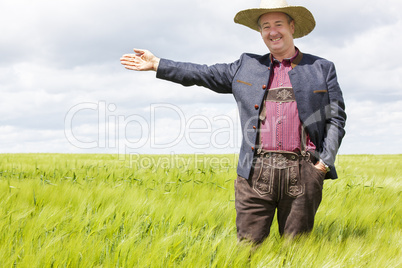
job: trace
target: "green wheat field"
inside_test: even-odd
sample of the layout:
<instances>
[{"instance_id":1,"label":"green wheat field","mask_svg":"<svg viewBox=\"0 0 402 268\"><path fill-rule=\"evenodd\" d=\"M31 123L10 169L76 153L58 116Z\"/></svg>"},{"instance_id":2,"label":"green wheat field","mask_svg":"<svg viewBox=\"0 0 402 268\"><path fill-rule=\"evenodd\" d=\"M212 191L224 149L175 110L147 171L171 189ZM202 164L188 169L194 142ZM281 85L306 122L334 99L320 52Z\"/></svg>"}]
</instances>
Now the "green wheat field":
<instances>
[{"instance_id":1,"label":"green wheat field","mask_svg":"<svg viewBox=\"0 0 402 268\"><path fill-rule=\"evenodd\" d=\"M316 217L315 227L311 234L288 240L280 237L274 221L270 236L258 249L247 243L238 243L236 238L234 198L234 180L236 176L237 155L128 155L124 156L101 154L0 154L0 267L376 267L402 267L402 155L340 155L337 159L339 180L325 180L323 200Z\"/></svg>"}]
</instances>

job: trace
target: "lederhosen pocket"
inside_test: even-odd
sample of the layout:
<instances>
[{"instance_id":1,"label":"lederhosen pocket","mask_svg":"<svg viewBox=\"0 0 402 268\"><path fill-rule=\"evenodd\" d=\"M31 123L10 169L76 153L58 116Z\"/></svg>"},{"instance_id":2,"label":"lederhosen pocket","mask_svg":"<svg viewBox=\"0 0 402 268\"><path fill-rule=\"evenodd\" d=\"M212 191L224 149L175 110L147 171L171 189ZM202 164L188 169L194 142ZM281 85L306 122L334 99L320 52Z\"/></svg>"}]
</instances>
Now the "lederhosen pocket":
<instances>
[{"instance_id":1,"label":"lederhosen pocket","mask_svg":"<svg viewBox=\"0 0 402 268\"><path fill-rule=\"evenodd\" d=\"M300 179L299 160L296 161L284 171L285 176L284 181L285 179L285 194L291 197L295 198L304 194L305 192L305 186Z\"/></svg>"},{"instance_id":2,"label":"lederhosen pocket","mask_svg":"<svg viewBox=\"0 0 402 268\"><path fill-rule=\"evenodd\" d=\"M262 156L256 159L255 169L255 173L256 178L252 178L254 179L253 188L259 195L264 196L270 194L272 194L273 190L274 171L273 168L266 164L264 160L264 156Z\"/></svg>"}]
</instances>

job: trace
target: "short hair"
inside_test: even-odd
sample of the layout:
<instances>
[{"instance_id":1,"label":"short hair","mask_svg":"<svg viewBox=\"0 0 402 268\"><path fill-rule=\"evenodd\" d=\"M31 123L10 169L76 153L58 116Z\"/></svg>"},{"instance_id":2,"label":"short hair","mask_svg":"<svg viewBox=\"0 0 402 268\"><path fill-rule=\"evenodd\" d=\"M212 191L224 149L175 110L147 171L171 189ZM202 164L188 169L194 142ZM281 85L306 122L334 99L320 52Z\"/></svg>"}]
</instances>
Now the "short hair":
<instances>
[{"instance_id":1,"label":"short hair","mask_svg":"<svg viewBox=\"0 0 402 268\"><path fill-rule=\"evenodd\" d=\"M291 17L291 16L286 13L282 12L282 13L286 15L288 23L289 24L293 21L295 20ZM266 14L267 13L263 14L258 18L257 24L258 22L258 26L261 30L261 27L260 20L262 16Z\"/></svg>"}]
</instances>

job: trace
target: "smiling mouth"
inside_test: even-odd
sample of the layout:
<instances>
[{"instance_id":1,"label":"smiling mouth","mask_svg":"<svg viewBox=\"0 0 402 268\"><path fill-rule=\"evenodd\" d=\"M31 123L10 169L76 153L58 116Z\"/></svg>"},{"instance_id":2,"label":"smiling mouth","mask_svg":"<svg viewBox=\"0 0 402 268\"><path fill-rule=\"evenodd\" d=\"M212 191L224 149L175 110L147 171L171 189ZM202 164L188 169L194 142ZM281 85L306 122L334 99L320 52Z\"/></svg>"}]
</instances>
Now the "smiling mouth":
<instances>
[{"instance_id":1,"label":"smiling mouth","mask_svg":"<svg viewBox=\"0 0 402 268\"><path fill-rule=\"evenodd\" d=\"M281 38L280 36L279 38L273 39L270 40L274 42L275 42L280 40Z\"/></svg>"}]
</instances>

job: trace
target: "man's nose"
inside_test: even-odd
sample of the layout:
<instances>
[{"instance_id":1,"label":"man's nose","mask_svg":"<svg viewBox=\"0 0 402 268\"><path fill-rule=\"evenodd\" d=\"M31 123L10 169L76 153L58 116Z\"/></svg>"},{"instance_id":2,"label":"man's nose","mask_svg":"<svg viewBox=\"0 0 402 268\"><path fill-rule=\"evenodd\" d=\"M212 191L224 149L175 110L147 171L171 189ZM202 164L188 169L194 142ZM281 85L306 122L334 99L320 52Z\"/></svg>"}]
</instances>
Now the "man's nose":
<instances>
[{"instance_id":1,"label":"man's nose","mask_svg":"<svg viewBox=\"0 0 402 268\"><path fill-rule=\"evenodd\" d=\"M270 32L269 36L272 37L276 37L279 33L276 29L272 29Z\"/></svg>"}]
</instances>

